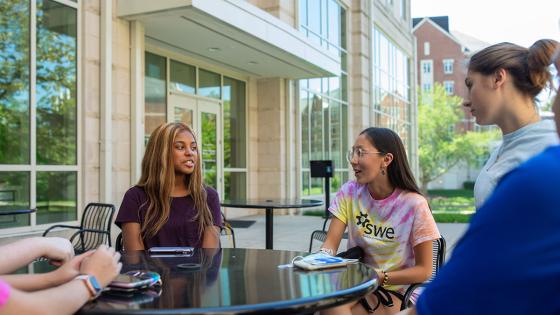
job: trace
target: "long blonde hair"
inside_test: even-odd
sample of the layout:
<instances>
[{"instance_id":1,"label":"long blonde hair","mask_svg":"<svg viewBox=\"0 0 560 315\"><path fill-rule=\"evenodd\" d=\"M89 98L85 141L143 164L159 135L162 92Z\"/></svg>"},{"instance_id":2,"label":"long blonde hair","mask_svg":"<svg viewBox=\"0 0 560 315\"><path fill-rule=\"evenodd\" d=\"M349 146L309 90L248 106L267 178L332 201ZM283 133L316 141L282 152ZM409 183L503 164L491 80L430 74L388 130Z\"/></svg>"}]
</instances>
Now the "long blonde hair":
<instances>
[{"instance_id":1,"label":"long blonde hair","mask_svg":"<svg viewBox=\"0 0 560 315\"><path fill-rule=\"evenodd\" d=\"M156 235L169 219L171 203L171 195L175 180L175 172L173 156L174 143L178 134L185 131L189 132L196 141L196 136L192 129L184 123L172 123L162 124L153 131L149 139L142 162L142 174L137 186L142 187L147 195L147 211L141 229L142 237L150 238ZM194 201L194 206L197 212L192 221L198 221L199 232L202 236L206 228L213 225L213 219L207 201L207 193L203 184L200 152L197 144L197 157L193 173L185 177L185 184L188 192Z\"/></svg>"}]
</instances>

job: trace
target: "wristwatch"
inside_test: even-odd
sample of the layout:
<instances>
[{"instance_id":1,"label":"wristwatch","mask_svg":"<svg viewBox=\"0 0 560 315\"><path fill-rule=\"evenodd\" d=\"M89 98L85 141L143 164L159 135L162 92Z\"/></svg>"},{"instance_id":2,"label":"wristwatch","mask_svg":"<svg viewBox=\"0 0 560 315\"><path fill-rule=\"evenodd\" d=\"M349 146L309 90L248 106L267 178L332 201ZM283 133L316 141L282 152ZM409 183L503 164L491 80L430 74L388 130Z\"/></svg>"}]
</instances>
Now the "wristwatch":
<instances>
[{"instance_id":1,"label":"wristwatch","mask_svg":"<svg viewBox=\"0 0 560 315\"><path fill-rule=\"evenodd\" d=\"M82 275L78 275L75 279L82 280L86 286L90 294L90 300L92 300L96 298L101 294L102 290L102 288L97 280L95 276L86 274Z\"/></svg>"}]
</instances>

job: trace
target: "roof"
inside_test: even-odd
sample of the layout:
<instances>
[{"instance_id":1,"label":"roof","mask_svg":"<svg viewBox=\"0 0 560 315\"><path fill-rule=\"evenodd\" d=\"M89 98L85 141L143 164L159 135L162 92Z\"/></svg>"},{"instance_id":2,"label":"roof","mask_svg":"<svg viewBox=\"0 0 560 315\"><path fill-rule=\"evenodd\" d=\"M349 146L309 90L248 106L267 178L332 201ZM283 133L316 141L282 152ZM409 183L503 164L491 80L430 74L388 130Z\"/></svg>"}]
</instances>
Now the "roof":
<instances>
[{"instance_id":1,"label":"roof","mask_svg":"<svg viewBox=\"0 0 560 315\"><path fill-rule=\"evenodd\" d=\"M460 46L462 50L464 48L461 42L456 38L448 31L448 17L446 16L444 17L432 17L414 18L413 21L413 32L416 36L416 30L420 28L423 24L427 23L431 25ZM443 20L447 20L447 22L443 24L447 29L444 29L441 25L436 22L438 21L442 22L441 21ZM446 18L444 19L437 19L439 18Z\"/></svg>"},{"instance_id":2,"label":"roof","mask_svg":"<svg viewBox=\"0 0 560 315\"><path fill-rule=\"evenodd\" d=\"M433 16L433 17L413 18L413 29L418 24L424 19L429 19L439 26L444 30L449 33L449 17L447 16Z\"/></svg>"}]
</instances>

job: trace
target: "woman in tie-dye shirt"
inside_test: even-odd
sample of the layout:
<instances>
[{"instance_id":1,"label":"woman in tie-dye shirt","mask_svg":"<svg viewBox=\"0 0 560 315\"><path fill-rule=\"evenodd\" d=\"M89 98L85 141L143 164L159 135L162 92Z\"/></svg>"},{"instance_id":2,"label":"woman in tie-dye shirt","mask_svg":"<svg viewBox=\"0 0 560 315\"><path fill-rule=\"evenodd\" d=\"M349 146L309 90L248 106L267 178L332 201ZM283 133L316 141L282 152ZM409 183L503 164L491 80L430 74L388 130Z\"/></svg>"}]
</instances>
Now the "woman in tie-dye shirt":
<instances>
[{"instance_id":1,"label":"woman in tie-dye shirt","mask_svg":"<svg viewBox=\"0 0 560 315\"><path fill-rule=\"evenodd\" d=\"M403 294L409 284L423 282L430 278L432 271L432 241L440 236L426 199L420 193L409 166L402 141L396 133L389 129L372 127L365 130L359 135L348 155L348 159L352 166L356 180L347 182L338 192L329 209L333 216L328 232L327 239L320 250L333 253L337 251L344 231L348 228L348 248L359 246L364 250L364 260L377 271L380 282L386 290L393 293L394 307L385 306L379 303L375 293L367 297L367 301L355 302L325 311L321 314L361 314L369 308L374 309L376 314L392 314L399 311L401 302L399 294Z\"/></svg>"}]
</instances>

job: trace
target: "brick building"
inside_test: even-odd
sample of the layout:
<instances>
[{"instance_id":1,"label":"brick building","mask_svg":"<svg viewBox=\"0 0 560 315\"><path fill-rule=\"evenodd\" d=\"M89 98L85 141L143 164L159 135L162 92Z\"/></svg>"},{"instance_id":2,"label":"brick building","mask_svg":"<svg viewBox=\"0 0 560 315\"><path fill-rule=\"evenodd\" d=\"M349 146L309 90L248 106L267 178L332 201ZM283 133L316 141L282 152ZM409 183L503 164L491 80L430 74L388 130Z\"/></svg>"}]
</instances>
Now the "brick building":
<instances>
[{"instance_id":1,"label":"brick building","mask_svg":"<svg viewBox=\"0 0 560 315\"><path fill-rule=\"evenodd\" d=\"M489 45L488 44L465 34L456 31L451 32L449 28L449 18L445 16L413 18L413 32L417 39L417 56L418 84L424 90L430 90L436 82L441 84L449 94L458 96L465 100L468 92L464 83L466 75L466 65L470 56L473 53ZM464 130L474 130L475 128L473 120L466 111L462 126Z\"/></svg>"}]
</instances>

